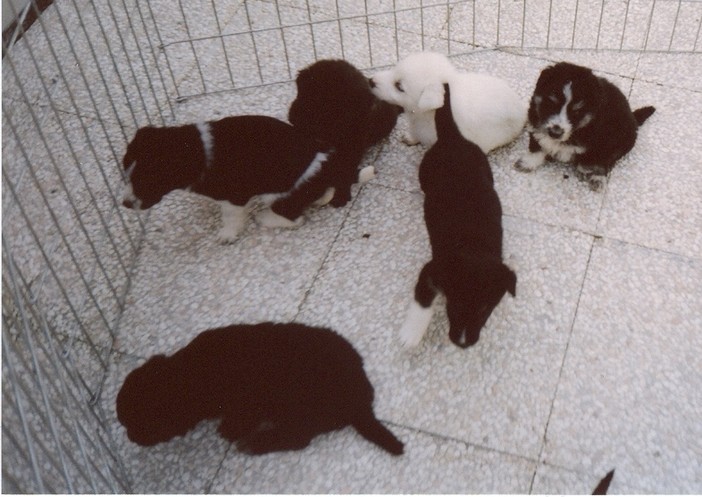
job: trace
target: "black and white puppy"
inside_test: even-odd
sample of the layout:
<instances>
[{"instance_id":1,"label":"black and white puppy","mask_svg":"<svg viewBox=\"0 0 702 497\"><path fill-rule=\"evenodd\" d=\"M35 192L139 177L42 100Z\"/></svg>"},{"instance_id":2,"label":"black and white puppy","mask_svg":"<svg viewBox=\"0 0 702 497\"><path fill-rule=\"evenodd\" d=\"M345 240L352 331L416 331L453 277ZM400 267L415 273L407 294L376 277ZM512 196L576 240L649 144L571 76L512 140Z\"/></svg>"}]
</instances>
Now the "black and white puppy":
<instances>
[{"instance_id":1,"label":"black and white puppy","mask_svg":"<svg viewBox=\"0 0 702 497\"><path fill-rule=\"evenodd\" d=\"M293 323L279 324L269 322L252 325L234 325L202 332L186 346L170 356L156 355L127 376L115 400L118 419L127 430L128 438L139 445L151 446L185 434L204 419L221 419L218 430L223 438L236 443L240 450L253 454L302 449L317 435L351 425L365 438L394 455L403 454L403 445L375 416L373 410L374 390L365 373L362 358L348 341L331 330Z\"/></svg>"},{"instance_id":2,"label":"black and white puppy","mask_svg":"<svg viewBox=\"0 0 702 497\"><path fill-rule=\"evenodd\" d=\"M343 60L331 59L316 62L299 72L296 79L297 95L289 110L289 120L298 130L320 141L323 147L334 149L334 165L336 169L333 185L336 191L331 202L333 206L342 206L350 200L350 185L356 181L356 170L368 148L386 138L394 127L402 108L380 100L372 93L369 79L350 63ZM374 176L374 169L370 166L361 171L361 179L368 179Z\"/></svg>"},{"instance_id":3,"label":"black and white puppy","mask_svg":"<svg viewBox=\"0 0 702 497\"><path fill-rule=\"evenodd\" d=\"M516 274L502 262L502 210L500 200L493 186L493 177L486 155L478 146L464 138L457 127L451 112L449 85L444 85L444 105L436 111L435 118L438 140L426 153L419 167L419 179L424 195L424 217L431 245L432 258L422 269L415 287L414 299L400 333L400 338L405 346L417 346L426 331L432 316L432 304L439 291L445 295L450 328L448 337L459 347L465 348L477 343L482 328L505 293L516 294Z\"/></svg>"},{"instance_id":4,"label":"black and white puppy","mask_svg":"<svg viewBox=\"0 0 702 497\"><path fill-rule=\"evenodd\" d=\"M600 190L605 177L618 160L632 149L637 137L637 129L656 109L650 106L632 111L625 96L615 85L603 78L595 76L589 68L565 62L560 62L543 70L536 84L528 113L528 128L530 133L529 152L516 163L515 167L520 171L529 172L539 168L549 158L557 161L576 164L578 177L589 182L591 189Z\"/></svg>"}]
</instances>

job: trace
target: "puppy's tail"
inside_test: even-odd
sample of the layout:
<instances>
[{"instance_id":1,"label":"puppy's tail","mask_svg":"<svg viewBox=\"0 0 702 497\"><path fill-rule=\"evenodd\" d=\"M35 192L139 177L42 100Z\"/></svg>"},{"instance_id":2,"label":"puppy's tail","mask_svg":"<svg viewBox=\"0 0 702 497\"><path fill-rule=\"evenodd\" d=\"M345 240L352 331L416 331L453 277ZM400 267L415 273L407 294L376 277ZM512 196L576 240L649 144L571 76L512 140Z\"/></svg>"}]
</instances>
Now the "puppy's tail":
<instances>
[{"instance_id":1,"label":"puppy's tail","mask_svg":"<svg viewBox=\"0 0 702 497\"><path fill-rule=\"evenodd\" d=\"M614 474L614 468L602 479L594 490L592 495L606 495L610 484Z\"/></svg>"},{"instance_id":2,"label":"puppy's tail","mask_svg":"<svg viewBox=\"0 0 702 497\"><path fill-rule=\"evenodd\" d=\"M445 83L444 85L444 105L440 108L436 110L435 117L435 122L438 141L447 140L453 140L462 136L457 126L452 113L451 104L450 91L449 84Z\"/></svg>"},{"instance_id":3,"label":"puppy's tail","mask_svg":"<svg viewBox=\"0 0 702 497\"><path fill-rule=\"evenodd\" d=\"M656 111L655 107L651 106L646 106L633 111L633 114L639 126L640 126Z\"/></svg>"},{"instance_id":4,"label":"puppy's tail","mask_svg":"<svg viewBox=\"0 0 702 497\"><path fill-rule=\"evenodd\" d=\"M372 412L363 416L352 423L352 426L366 439L394 455L401 455L404 451L404 444L391 432L382 424L375 417Z\"/></svg>"}]
</instances>

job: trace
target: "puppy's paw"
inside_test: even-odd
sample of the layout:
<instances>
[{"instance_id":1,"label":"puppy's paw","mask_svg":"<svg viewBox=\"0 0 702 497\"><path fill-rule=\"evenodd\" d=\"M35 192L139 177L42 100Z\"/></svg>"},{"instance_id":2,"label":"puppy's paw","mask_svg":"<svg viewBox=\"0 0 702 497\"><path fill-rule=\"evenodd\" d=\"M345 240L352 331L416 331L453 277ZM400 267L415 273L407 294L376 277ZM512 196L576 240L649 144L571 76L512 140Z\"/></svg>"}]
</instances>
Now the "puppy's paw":
<instances>
[{"instance_id":1,"label":"puppy's paw","mask_svg":"<svg viewBox=\"0 0 702 497\"><path fill-rule=\"evenodd\" d=\"M408 349L418 346L421 341L423 337L423 333L418 333L417 330L407 323L404 323L399 332L399 339L401 346Z\"/></svg>"},{"instance_id":2,"label":"puppy's paw","mask_svg":"<svg viewBox=\"0 0 702 497\"><path fill-rule=\"evenodd\" d=\"M401 139L402 143L403 143L408 146L412 146L416 145L420 143L420 140L417 139L409 134L404 134Z\"/></svg>"},{"instance_id":3,"label":"puppy's paw","mask_svg":"<svg viewBox=\"0 0 702 497\"><path fill-rule=\"evenodd\" d=\"M528 153L518 160L514 165L515 169L521 172L532 172L542 166L545 160L544 154L534 153Z\"/></svg>"},{"instance_id":4,"label":"puppy's paw","mask_svg":"<svg viewBox=\"0 0 702 497\"><path fill-rule=\"evenodd\" d=\"M592 192L597 192L602 190L604 186L606 177L602 175L591 175L588 181L589 186Z\"/></svg>"},{"instance_id":5,"label":"puppy's paw","mask_svg":"<svg viewBox=\"0 0 702 497\"><path fill-rule=\"evenodd\" d=\"M330 204L336 208L345 206L351 199L350 189L347 189L347 191L337 190Z\"/></svg>"},{"instance_id":6,"label":"puppy's paw","mask_svg":"<svg viewBox=\"0 0 702 497\"><path fill-rule=\"evenodd\" d=\"M294 221L277 214L269 207L258 212L255 216L257 223L268 228L296 228L302 226L305 217L301 216Z\"/></svg>"},{"instance_id":7,"label":"puppy's paw","mask_svg":"<svg viewBox=\"0 0 702 497\"><path fill-rule=\"evenodd\" d=\"M223 226L217 234L217 238L218 242L225 245L234 243L238 238L240 231L236 230L233 226Z\"/></svg>"},{"instance_id":8,"label":"puppy's paw","mask_svg":"<svg viewBox=\"0 0 702 497\"><path fill-rule=\"evenodd\" d=\"M358 183L363 184L368 182L375 178L376 174L373 166L367 166L360 170L358 177Z\"/></svg>"},{"instance_id":9,"label":"puppy's paw","mask_svg":"<svg viewBox=\"0 0 702 497\"><path fill-rule=\"evenodd\" d=\"M315 201L313 203L314 206L323 206L329 203L333 198L335 194L335 189L334 187L330 187L325 191L324 195Z\"/></svg>"}]
</instances>

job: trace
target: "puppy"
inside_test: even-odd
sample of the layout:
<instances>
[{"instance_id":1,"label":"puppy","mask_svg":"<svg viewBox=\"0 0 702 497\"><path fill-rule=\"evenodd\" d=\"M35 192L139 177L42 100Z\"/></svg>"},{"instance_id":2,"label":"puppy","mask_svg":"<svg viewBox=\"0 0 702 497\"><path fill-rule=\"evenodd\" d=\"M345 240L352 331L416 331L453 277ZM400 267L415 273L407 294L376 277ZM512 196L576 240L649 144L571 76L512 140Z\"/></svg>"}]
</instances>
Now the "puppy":
<instances>
[{"instance_id":1,"label":"puppy","mask_svg":"<svg viewBox=\"0 0 702 497\"><path fill-rule=\"evenodd\" d=\"M444 104L436 113L437 142L426 152L419 169L419 179L424 195L424 216L432 251L432 258L421 270L415 289L414 300L399 334L404 346L418 345L432 318L432 304L439 290L445 295L450 328L449 337L459 347L465 348L477 343L482 327L507 290L513 297L516 293L516 274L502 262L502 248L501 203L493 187L493 177L486 156L478 146L463 137L452 116L450 85L444 84Z\"/></svg>"},{"instance_id":2,"label":"puppy","mask_svg":"<svg viewBox=\"0 0 702 497\"><path fill-rule=\"evenodd\" d=\"M303 449L317 435L351 425L364 437L394 455L403 454L403 444L377 420L373 412L374 390L364 371L362 359L349 342L331 330L298 324L277 324L269 322L253 325L236 325L204 331L185 347L170 356L156 355L128 375L116 399L117 415L131 441L144 446L150 446L185 434L204 419L221 419L218 430L222 437L237 444L239 450L252 454Z\"/></svg>"},{"instance_id":3,"label":"puppy","mask_svg":"<svg viewBox=\"0 0 702 497\"><path fill-rule=\"evenodd\" d=\"M350 185L356 181L356 170L368 148L379 142L390 134L402 109L382 101L373 95L367 78L351 64L342 60L321 60L300 71L296 79L297 95L289 110L289 121L295 128L320 141L323 147L334 148L335 164L338 170L334 175L335 194L331 202L335 207L345 205L350 199ZM362 180L374 176L374 169L371 165L362 171Z\"/></svg>"},{"instance_id":4,"label":"puppy","mask_svg":"<svg viewBox=\"0 0 702 497\"><path fill-rule=\"evenodd\" d=\"M538 78L528 112L529 152L514 165L518 170L528 172L536 170L549 158L562 162L577 164L578 177L589 182L592 191L600 190L606 176L617 160L630 151L636 141L637 129L656 109L650 106L632 111L625 96L617 87L605 79L594 75L590 69L569 63L562 62L545 68Z\"/></svg>"},{"instance_id":5,"label":"puppy","mask_svg":"<svg viewBox=\"0 0 702 497\"><path fill-rule=\"evenodd\" d=\"M409 135L405 142L411 145L419 143L429 147L437 141L437 134L434 117L435 111L444 104L444 83L450 84L453 93L452 110L454 118L462 135L479 146L484 153L511 142L520 134L526 121L527 108L521 98L501 79L484 74L459 72L444 55L432 52L420 52L409 55L391 69L377 73L371 79L371 85L376 96L388 102L403 107L409 121Z\"/></svg>"},{"instance_id":6,"label":"puppy","mask_svg":"<svg viewBox=\"0 0 702 497\"><path fill-rule=\"evenodd\" d=\"M257 221L265 227L295 227L301 225L303 211L315 201L320 205L329 201L328 188L335 184L337 175L358 177L355 164L352 171L340 171L345 163L336 161L333 149L320 143L289 124L271 117L249 115L228 117L220 120L174 127L146 127L139 129L127 148L123 163L127 185L123 205L129 208L146 209L156 204L168 193L176 189L185 189L211 198L221 204L223 225L218 237L223 242L233 242L244 228L251 200L260 195L270 207L258 213Z\"/></svg>"}]
</instances>

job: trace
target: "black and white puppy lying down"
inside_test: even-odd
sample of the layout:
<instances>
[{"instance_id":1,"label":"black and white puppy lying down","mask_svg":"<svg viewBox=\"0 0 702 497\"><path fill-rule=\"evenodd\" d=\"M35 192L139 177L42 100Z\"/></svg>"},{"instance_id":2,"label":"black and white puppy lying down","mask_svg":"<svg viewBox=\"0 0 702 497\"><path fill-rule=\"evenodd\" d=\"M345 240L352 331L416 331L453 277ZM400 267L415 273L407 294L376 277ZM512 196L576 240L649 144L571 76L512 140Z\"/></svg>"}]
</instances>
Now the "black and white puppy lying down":
<instances>
[{"instance_id":1,"label":"black and white puppy lying down","mask_svg":"<svg viewBox=\"0 0 702 497\"><path fill-rule=\"evenodd\" d=\"M281 324L268 322L254 325L239 324L202 332L185 347L170 356L156 355L128 374L116 400L117 417L126 428L129 439L140 445L149 446L184 435L204 419L221 419L218 430L222 437L237 444L239 450L252 454L302 449L317 435L351 425L364 437L394 455L403 454L403 443L377 420L373 411L374 390L364 371L362 358L349 342L331 330L293 323Z\"/></svg>"},{"instance_id":2,"label":"black and white puppy lying down","mask_svg":"<svg viewBox=\"0 0 702 497\"><path fill-rule=\"evenodd\" d=\"M244 227L253 198L259 196L271 206L257 214L257 221L267 227L297 227L303 222L303 211L313 203L324 205L334 196L334 206L344 205L350 198L351 183L369 181L375 175L371 166L359 173L358 167L369 142L357 139L357 135L366 136L369 128L374 130L376 142L390 134L398 115L391 115L385 107L378 110L367 79L359 72L349 74L346 68L330 68L324 73L334 75L329 82L331 86L321 97L304 100L304 104L293 104L293 108L304 108L305 112L295 112L295 127L271 117L254 115L229 117L216 121L173 127L146 127L139 129L127 149L123 164L128 185L124 201L125 207L146 209L156 204L168 193L176 189L187 189L218 201L221 206L223 225L218 237L224 242L233 242ZM334 122L338 135L333 140L327 136L321 137L309 132L317 122ZM344 142L345 135L351 145L338 145Z\"/></svg>"},{"instance_id":3,"label":"black and white puppy lying down","mask_svg":"<svg viewBox=\"0 0 702 497\"><path fill-rule=\"evenodd\" d=\"M502 206L493 186L493 177L487 158L479 147L462 136L456 125L451 112L449 85L445 84L444 106L436 111L435 118L438 140L425 154L419 169L419 181L424 194L424 217L431 245L432 259L421 269L415 289L414 298L400 332L400 339L405 346L414 346L419 343L429 325L432 315L432 304L439 291L445 295L450 328L449 337L459 347L465 348L477 343L482 328L505 292L516 295L516 274L502 262Z\"/></svg>"},{"instance_id":4,"label":"black and white puppy lying down","mask_svg":"<svg viewBox=\"0 0 702 497\"><path fill-rule=\"evenodd\" d=\"M617 161L632 149L637 137L637 129L655 110L654 106L642 107L632 112L626 97L615 85L603 78L595 76L589 68L564 62L560 62L543 70L538 78L528 113L528 128L530 133L529 152L514 165L518 170L529 172L539 168L548 158L577 165L577 173L580 178L589 182L590 188L596 191L600 189L606 176Z\"/></svg>"},{"instance_id":5,"label":"black and white puppy lying down","mask_svg":"<svg viewBox=\"0 0 702 497\"><path fill-rule=\"evenodd\" d=\"M296 79L297 95L290 108L288 118L291 124L308 135L320 141L325 146L333 148L337 173L334 179L335 194L331 202L333 206L342 206L350 200L350 185L356 181L355 171L367 150L388 136L394 127L402 108L380 100L371 91L370 80L351 64L343 60L331 59L319 61L300 71ZM370 166L362 170L364 177L373 176L375 170Z\"/></svg>"}]
</instances>

